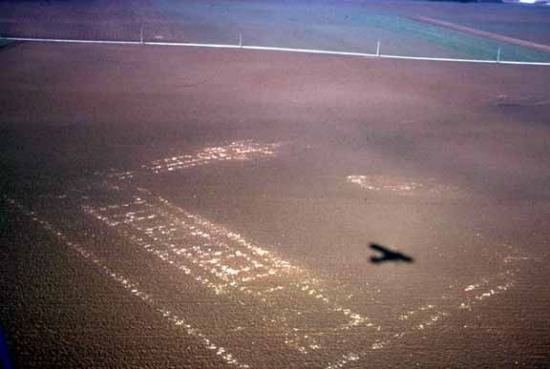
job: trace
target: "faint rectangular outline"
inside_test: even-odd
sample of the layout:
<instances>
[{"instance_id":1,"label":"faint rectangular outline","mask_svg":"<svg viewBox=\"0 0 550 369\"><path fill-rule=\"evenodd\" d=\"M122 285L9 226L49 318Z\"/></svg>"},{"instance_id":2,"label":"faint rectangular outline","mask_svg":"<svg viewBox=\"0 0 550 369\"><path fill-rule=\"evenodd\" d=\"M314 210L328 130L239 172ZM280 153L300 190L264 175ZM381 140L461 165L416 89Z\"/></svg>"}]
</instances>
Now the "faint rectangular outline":
<instances>
[{"instance_id":1,"label":"faint rectangular outline","mask_svg":"<svg viewBox=\"0 0 550 369\"><path fill-rule=\"evenodd\" d=\"M327 364L326 369L332 369L344 367L346 363L358 360L373 350L381 349L389 344L392 340L381 341L380 339L375 339L370 349L361 352L344 354L341 359L335 362ZM414 327L405 332L401 332L401 334L394 336L394 339L400 339L404 336L412 333L418 330L422 330L426 327L428 327L439 321L446 316L450 314L449 312L441 311L437 311L432 315L430 316L430 320L423 324ZM500 285L487 292L482 294L480 298L475 298L477 301L470 301L471 304L477 303L495 294L501 293L504 289L500 289ZM425 307L423 306L417 309L405 313L411 315L416 311L426 311ZM482 280L488 280L495 277L495 276L482 278ZM461 309L465 304L463 301L457 309ZM505 286L504 291L511 286ZM433 305L428 305L430 309L434 307ZM149 192L151 191L142 189L143 190ZM478 287L482 283L478 283ZM494 289L497 289L496 293ZM402 316L405 314L399 314Z\"/></svg>"}]
</instances>

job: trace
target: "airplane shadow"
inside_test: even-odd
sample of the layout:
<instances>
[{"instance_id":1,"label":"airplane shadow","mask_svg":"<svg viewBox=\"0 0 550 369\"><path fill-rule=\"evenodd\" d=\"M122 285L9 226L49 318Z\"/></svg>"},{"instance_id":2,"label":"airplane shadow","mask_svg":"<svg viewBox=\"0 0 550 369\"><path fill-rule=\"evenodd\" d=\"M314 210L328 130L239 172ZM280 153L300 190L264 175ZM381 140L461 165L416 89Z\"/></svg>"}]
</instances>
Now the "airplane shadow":
<instances>
[{"instance_id":1,"label":"airplane shadow","mask_svg":"<svg viewBox=\"0 0 550 369\"><path fill-rule=\"evenodd\" d=\"M386 262L401 262L410 263L415 262L413 258L400 252L391 250L384 246L374 243L370 243L369 247L380 254L380 255L370 257L370 262L374 264L380 264Z\"/></svg>"}]
</instances>

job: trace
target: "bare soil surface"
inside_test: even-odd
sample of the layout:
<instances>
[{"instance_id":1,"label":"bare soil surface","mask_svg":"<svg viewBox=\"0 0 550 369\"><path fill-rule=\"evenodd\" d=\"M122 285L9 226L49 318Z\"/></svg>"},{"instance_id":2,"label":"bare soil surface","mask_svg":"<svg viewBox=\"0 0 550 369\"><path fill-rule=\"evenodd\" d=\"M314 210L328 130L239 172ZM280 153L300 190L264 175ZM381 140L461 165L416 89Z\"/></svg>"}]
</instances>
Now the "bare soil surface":
<instances>
[{"instance_id":1,"label":"bare soil surface","mask_svg":"<svg viewBox=\"0 0 550 369\"><path fill-rule=\"evenodd\" d=\"M550 72L542 67L396 61L248 51L136 46L13 43L0 50L0 158L2 202L0 208L0 319L16 367L150 368L197 367L281 368L450 367L543 368L549 362L548 289L550 182L546 161L549 156ZM370 263L371 241L415 258L413 263Z\"/></svg>"}]
</instances>

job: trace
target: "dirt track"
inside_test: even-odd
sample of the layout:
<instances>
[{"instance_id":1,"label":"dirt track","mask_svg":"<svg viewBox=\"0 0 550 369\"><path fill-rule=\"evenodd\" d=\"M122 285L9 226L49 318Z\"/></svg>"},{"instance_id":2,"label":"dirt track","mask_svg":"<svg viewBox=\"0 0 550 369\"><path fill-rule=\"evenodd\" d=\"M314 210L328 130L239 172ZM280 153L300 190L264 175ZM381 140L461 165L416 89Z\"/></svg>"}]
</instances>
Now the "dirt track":
<instances>
[{"instance_id":1,"label":"dirt track","mask_svg":"<svg viewBox=\"0 0 550 369\"><path fill-rule=\"evenodd\" d=\"M550 46L528 41L501 35L494 33L490 32L482 31L469 27L467 27L447 22L427 17L413 17L412 19L427 23L445 27L463 32L469 33L480 36L499 41L532 48L544 51L550 51Z\"/></svg>"}]
</instances>

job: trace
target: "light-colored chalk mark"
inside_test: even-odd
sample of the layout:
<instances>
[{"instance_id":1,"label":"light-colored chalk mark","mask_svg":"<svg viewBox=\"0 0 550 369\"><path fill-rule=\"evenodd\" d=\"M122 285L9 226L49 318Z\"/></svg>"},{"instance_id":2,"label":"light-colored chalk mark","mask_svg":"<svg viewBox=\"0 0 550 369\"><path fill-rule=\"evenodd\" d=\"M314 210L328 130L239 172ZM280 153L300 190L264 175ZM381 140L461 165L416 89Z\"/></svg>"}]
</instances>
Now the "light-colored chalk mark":
<instances>
[{"instance_id":1,"label":"light-colored chalk mark","mask_svg":"<svg viewBox=\"0 0 550 369\"><path fill-rule=\"evenodd\" d=\"M503 271L490 278L484 278L479 282L465 286L461 290L466 293L456 304L454 308L449 309L441 308L434 304L426 304L414 309L406 311L398 316L399 321L412 321L408 329L394 334L392 338L386 339L381 341L377 341L367 350L361 352L351 353L344 355L339 359L327 365L325 369L333 369L342 368L351 362L365 358L373 350L381 349L386 347L393 342L416 332L424 331L435 326L441 322L447 317L462 310L471 311L472 307L486 301L493 296L504 293L514 286L513 276L520 268L514 268L509 264L513 261L531 260L531 257L519 256L505 256L502 261L507 268ZM442 299L446 299L443 295Z\"/></svg>"},{"instance_id":2,"label":"light-colored chalk mark","mask_svg":"<svg viewBox=\"0 0 550 369\"><path fill-rule=\"evenodd\" d=\"M337 361L326 366L326 369L337 369L342 368L349 363L357 361L361 358L358 354L350 352L342 356L341 359L337 360Z\"/></svg>"},{"instance_id":3,"label":"light-colored chalk mark","mask_svg":"<svg viewBox=\"0 0 550 369\"><path fill-rule=\"evenodd\" d=\"M193 155L186 155L171 157L153 161L148 165L144 165L143 169L157 173L191 168L197 166L206 165L213 162L226 161L246 161L261 158L266 158L274 156L280 144L262 144L249 141L237 141L225 146L208 147Z\"/></svg>"},{"instance_id":4,"label":"light-colored chalk mark","mask_svg":"<svg viewBox=\"0 0 550 369\"><path fill-rule=\"evenodd\" d=\"M365 190L384 193L392 193L398 195L412 196L419 195L458 195L459 191L456 187L440 185L431 180L421 182L416 180L412 180L405 178L380 175L349 175L345 178L347 183L358 185L360 187Z\"/></svg>"},{"instance_id":5,"label":"light-colored chalk mark","mask_svg":"<svg viewBox=\"0 0 550 369\"><path fill-rule=\"evenodd\" d=\"M425 187L423 185L417 182L396 180L385 176L377 176L355 175L349 175L346 182L359 185L361 188L372 191L388 191L402 193L409 193L419 188Z\"/></svg>"},{"instance_id":6,"label":"light-colored chalk mark","mask_svg":"<svg viewBox=\"0 0 550 369\"><path fill-rule=\"evenodd\" d=\"M41 225L44 229L53 234L68 247L100 269L102 273L121 285L127 292L140 299L152 308L173 325L183 330L190 336L194 337L199 340L206 349L213 351L227 363L238 368L244 369L249 368L249 365L241 363L225 348L218 345L199 330L193 327L183 318L177 315L167 308L156 302L152 295L141 290L139 286L127 278L111 269L99 258L92 252L88 250L79 243L70 241L66 235L55 227L50 222L39 217L36 212L28 210L22 205L11 198L7 198L7 202L19 210L20 212L29 217L35 222Z\"/></svg>"},{"instance_id":7,"label":"light-colored chalk mark","mask_svg":"<svg viewBox=\"0 0 550 369\"><path fill-rule=\"evenodd\" d=\"M336 311L342 311L351 319L345 324L339 326L336 330L342 330L361 325L378 332L382 327L373 324L366 318L334 304L326 292L319 288L319 281L310 277L300 268L283 261L264 248L256 246L249 241L219 225L214 224L199 216L190 213L174 205L145 189L138 189L141 195L134 197L134 203L140 205L135 210L130 202L106 206L96 209L86 208L86 212L114 227L121 225L131 225L137 233L125 232L125 236L167 262L179 268L189 275L193 274L192 269L196 267L207 276L195 275L196 280L217 293L225 293L233 291L256 297L262 302L274 307L270 299L271 294L292 289L315 297L321 291L319 299ZM358 360L370 352L388 347L395 340L418 331L423 331L437 324L454 311L442 309L432 304L428 304L399 315L398 320L410 322L409 328L394 334L392 339L380 339L376 333L371 336L373 341L366 351L359 353L348 353L343 355L340 360L328 364L327 368L341 368L349 362ZM502 274L505 278L504 282L493 283L496 278L486 278L479 282L463 288L464 292L476 291L476 294L468 294L456 304L455 310L471 309L471 306L509 289L513 284L506 271ZM283 327L286 345L304 354L323 348L315 339L314 335L295 333L299 328L288 324L286 315L281 315L271 320L274 326ZM259 262L262 268L277 265L282 268L269 268L275 277L285 276L292 280L300 279L302 282L277 281L276 285L268 284L256 289L250 288L249 282L253 282L255 277L248 279L247 272L261 276L266 275L265 270L258 270ZM233 253L233 260L245 256L245 265L233 265L226 255ZM503 259L504 265L525 258L509 256ZM183 230L184 238L173 237L179 230ZM186 257L186 261L182 264L174 255ZM182 240L194 246L190 248L182 247ZM218 241L218 248L214 247Z\"/></svg>"},{"instance_id":8,"label":"light-colored chalk mark","mask_svg":"<svg viewBox=\"0 0 550 369\"><path fill-rule=\"evenodd\" d=\"M197 281L217 294L225 294L229 293L251 297L268 306L277 308L272 310L277 312L269 321L272 328L281 330L288 346L304 354L322 348L313 333L301 333L307 329L307 324L302 327L293 325L311 315L322 314L333 323L332 331L343 331L361 327L372 330L380 330L366 316L356 313L337 302L337 298L330 297L331 293L322 287L322 281L311 276L309 272L282 259L266 249L254 244L238 234L178 207L144 189L140 189L133 202L129 202L101 207L83 206L85 212L117 230L121 235ZM296 301L294 297L309 300L308 311L302 311L294 306L286 306L285 302Z\"/></svg>"},{"instance_id":9,"label":"light-colored chalk mark","mask_svg":"<svg viewBox=\"0 0 550 369\"><path fill-rule=\"evenodd\" d=\"M505 292L514 286L513 276L516 271L510 268L498 274L492 278L486 278L477 283L466 286L463 290L465 294L465 298L463 302L460 303L458 307L461 309L466 309L471 310L472 305L487 299L492 296ZM507 257L502 261L506 264L508 264ZM521 260L531 260L529 258Z\"/></svg>"},{"instance_id":10,"label":"light-colored chalk mark","mask_svg":"<svg viewBox=\"0 0 550 369\"><path fill-rule=\"evenodd\" d=\"M424 331L444 320L444 318L459 310L471 310L473 305L480 304L493 296L506 292L513 286L514 263L532 259L525 256L511 255L503 258L503 264L509 268L491 278L485 278L478 282L466 285L458 290L465 293L463 299L458 301L455 309L446 310L434 304L427 304L400 314L398 320L411 323L408 329L395 333L391 339L374 339L373 343L364 351L355 353L351 352L344 354L337 360L327 364L326 368L333 369L345 367L349 363L364 359L371 351L387 348L395 341L415 332ZM20 209L25 214L61 239L70 247L99 267L110 277L119 283L128 291L148 304L174 325L183 328L189 335L199 338L204 346L222 356L227 363L243 368L247 368L247 364L241 364L224 348L217 346L203 333L189 325L185 320L173 313L168 309L158 305L150 295L140 290L138 285L109 269L100 259L77 243L70 242L63 233L53 227L50 223L39 218L36 213L27 210L9 198L8 202ZM288 334L285 339L288 345L305 354L320 348L314 339L309 341L307 335ZM142 206L151 207L151 200L147 197L155 195L141 188L140 192L146 196L135 198L134 203L129 202L101 207L101 212L115 212L121 210L127 211L136 203ZM199 223L203 223L212 228L208 233L195 226L196 235L199 238L211 239L218 232L229 233L224 227L213 224L201 217L197 217ZM252 254L262 256L272 253L251 243L239 235L233 237L253 252ZM173 265L171 257L163 250L157 250L153 251L163 259ZM284 289L283 285L263 290L266 295ZM285 269L298 271L302 269L286 264ZM158 199L169 207L174 207L168 201L158 197ZM141 216L140 220L157 219L157 217ZM272 322L278 324L284 323L284 315L281 319ZM294 327L283 324L284 328L293 331ZM177 208L180 213L192 215L184 210ZM132 216L138 212L132 210L126 213ZM312 280L308 282L315 286L319 281ZM229 272L230 277L235 272ZM381 327L374 327L379 331ZM130 223L136 222L131 219ZM103 221L109 218L105 217Z\"/></svg>"},{"instance_id":11,"label":"light-colored chalk mark","mask_svg":"<svg viewBox=\"0 0 550 369\"><path fill-rule=\"evenodd\" d=\"M109 173L108 177L122 180L132 178L139 174L158 174L212 164L217 162L232 161L248 161L272 157L276 155L278 148L282 145L279 143L259 143L248 140L242 141L235 141L223 146L218 146L206 147L194 154L190 154L174 156L152 161L142 166L140 170L136 171L126 171Z\"/></svg>"}]
</instances>

